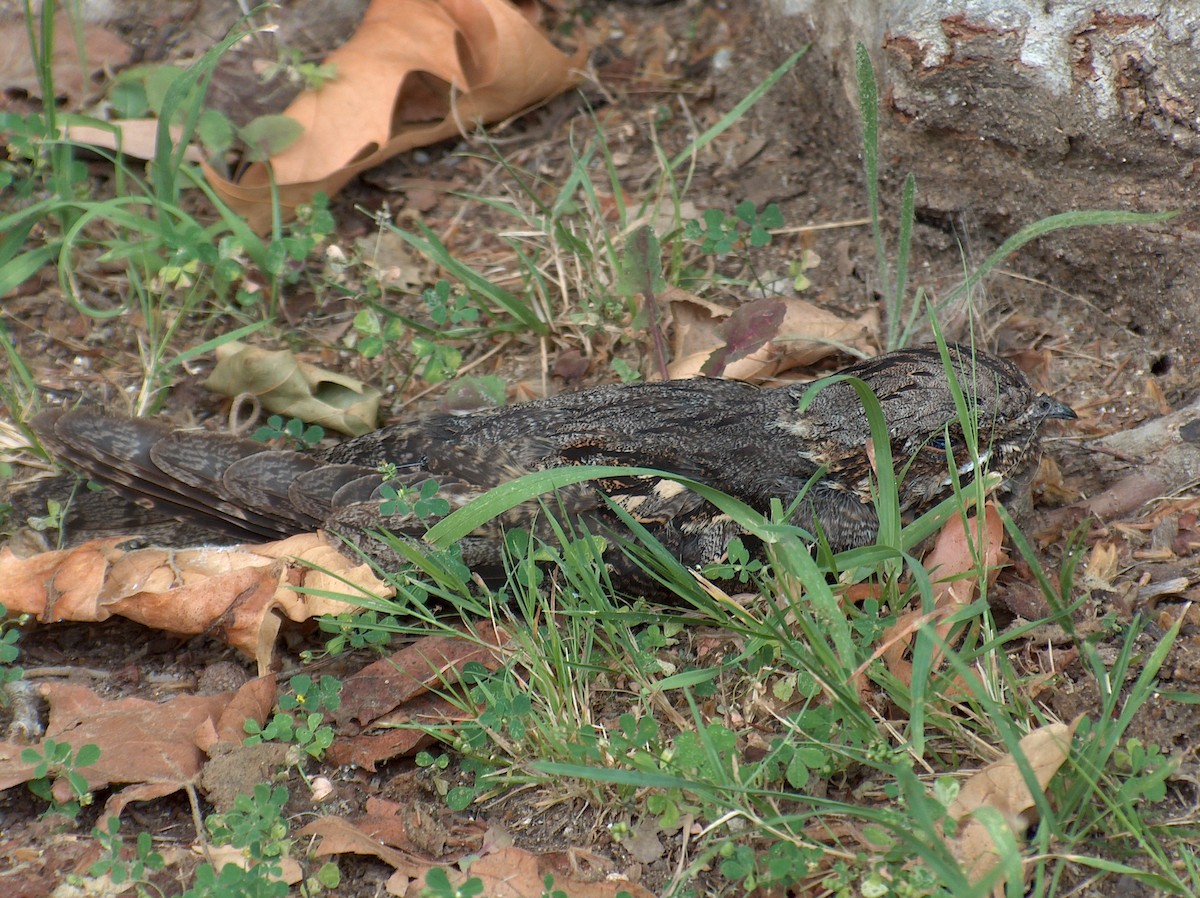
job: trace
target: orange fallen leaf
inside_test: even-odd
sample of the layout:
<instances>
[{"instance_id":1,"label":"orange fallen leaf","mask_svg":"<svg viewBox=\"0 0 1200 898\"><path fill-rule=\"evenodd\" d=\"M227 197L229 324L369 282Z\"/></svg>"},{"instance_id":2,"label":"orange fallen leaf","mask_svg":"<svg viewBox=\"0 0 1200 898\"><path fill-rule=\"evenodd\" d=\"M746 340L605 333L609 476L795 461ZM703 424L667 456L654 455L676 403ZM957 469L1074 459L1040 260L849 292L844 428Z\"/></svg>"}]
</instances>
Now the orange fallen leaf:
<instances>
[{"instance_id":1,"label":"orange fallen leaf","mask_svg":"<svg viewBox=\"0 0 1200 898\"><path fill-rule=\"evenodd\" d=\"M372 797L367 800L364 814L351 819L335 816L321 817L306 826L298 835L302 837L317 837L321 840L314 854L321 856L350 853L371 855L380 858L395 869L416 877L433 865L455 861L468 853L475 853L484 847L485 826L478 820L468 820L445 810L431 812L417 794L402 794L394 801ZM421 791L414 783L412 793Z\"/></svg>"},{"instance_id":2,"label":"orange fallen leaf","mask_svg":"<svg viewBox=\"0 0 1200 898\"><path fill-rule=\"evenodd\" d=\"M351 764L373 771L378 762L399 756L411 754L433 740L429 734L404 724L437 725L474 717L437 693L456 681L467 662L479 663L489 670L497 670L503 661L503 648L510 638L487 621L478 623L473 637L435 634L423 638L388 657L372 663L343 681L340 707L332 714L338 730L338 737L329 750L329 759L338 765Z\"/></svg>"},{"instance_id":3,"label":"orange fallen leaf","mask_svg":"<svg viewBox=\"0 0 1200 898\"><path fill-rule=\"evenodd\" d=\"M654 894L643 887L626 879L607 878L597 881L576 869L568 852L534 853L515 846L510 846L482 856L471 864L466 873L449 870L451 882L459 886L469 878L480 878L484 887L483 893L495 898L538 898L545 894L546 876L553 875L554 886L575 898L613 898L623 892L634 898L650 898Z\"/></svg>"},{"instance_id":4,"label":"orange fallen leaf","mask_svg":"<svg viewBox=\"0 0 1200 898\"><path fill-rule=\"evenodd\" d=\"M583 50L573 60L554 47L520 10L505 0L372 0L356 33L324 61L337 68L337 77L319 89L303 92L284 113L304 126L304 136L264 164L254 163L234 182L205 166L206 177L220 196L259 230L270 225L273 182L282 207L289 212L321 190L332 196L355 175L409 149L464 134L479 123L494 122L520 112L571 87L578 79L572 70L582 62Z\"/></svg>"},{"instance_id":5,"label":"orange fallen leaf","mask_svg":"<svg viewBox=\"0 0 1200 898\"><path fill-rule=\"evenodd\" d=\"M240 691L205 695L178 695L162 703L134 697L106 700L86 686L63 682L47 683L41 690L50 707L45 739L69 744L76 750L88 743L100 747L100 758L95 764L76 769L87 781L89 789L95 790L117 783L135 784L110 799L107 809L116 814L129 800L143 800L172 793L194 778L207 758L197 738L224 715L229 705L235 701L243 714L264 724L275 698L273 678L248 682ZM29 746L0 741L0 791L31 779L34 767L21 761L21 752ZM242 691L253 698L243 701Z\"/></svg>"},{"instance_id":6,"label":"orange fallen leaf","mask_svg":"<svg viewBox=\"0 0 1200 898\"><path fill-rule=\"evenodd\" d=\"M1080 582L1083 587L1090 590L1112 590L1112 584L1119 571L1119 555L1117 545L1112 542L1099 542L1093 546L1088 556Z\"/></svg>"},{"instance_id":7,"label":"orange fallen leaf","mask_svg":"<svg viewBox=\"0 0 1200 898\"><path fill-rule=\"evenodd\" d=\"M408 724L433 727L476 718L474 713L466 712L445 698L430 693L410 699L396 712L378 721L379 726L353 735L339 734L325 756L332 763L339 766L350 765L373 772L381 762L400 757L410 757L437 740L424 729L412 728Z\"/></svg>"},{"instance_id":8,"label":"orange fallen leaf","mask_svg":"<svg viewBox=\"0 0 1200 898\"><path fill-rule=\"evenodd\" d=\"M40 621L102 621L117 614L147 626L182 635L206 633L222 639L258 662L260 674L269 670L276 636L281 624L280 613L297 623L319 615L343 613L358 608L350 602L322 597L305 590L322 590L350 596L357 588L364 597L392 595L390 587L376 577L369 565L348 558L319 532L261 545L177 550L160 548L124 549L131 536L90 541L74 548L19 558L7 546L0 550L0 582L6 583L5 604L10 614L31 613Z\"/></svg>"},{"instance_id":9,"label":"orange fallen leaf","mask_svg":"<svg viewBox=\"0 0 1200 898\"><path fill-rule=\"evenodd\" d=\"M68 124L62 128L63 136L72 142L111 150L143 160L153 159L157 151L157 134L160 121L150 118L138 119L123 119L110 122L104 127L82 124ZM200 162L205 158L199 148L189 145L184 151L184 160L194 163ZM183 128L171 127L171 133L177 143L182 135Z\"/></svg>"},{"instance_id":10,"label":"orange fallen leaf","mask_svg":"<svg viewBox=\"0 0 1200 898\"><path fill-rule=\"evenodd\" d=\"M410 840L408 827L398 814L413 812L393 803L388 815L381 803L376 803L376 813L352 820L324 816L297 833L302 837L317 836L320 841L314 853L318 856L347 853L372 855L388 863L406 880L404 889L393 894L413 895L424 894L425 874L432 868L443 867L456 887L472 877L483 882L483 893L496 898L539 898L546 893L546 875L553 875L554 887L576 898L613 898L623 891L633 898L651 898L652 893L627 879L609 878L598 881L577 869L566 852L538 854L512 846L497 847L479 844L483 838L459 838L451 855L437 859L427 858ZM465 874L456 862L468 853L479 854L469 865Z\"/></svg>"},{"instance_id":11,"label":"orange fallen leaf","mask_svg":"<svg viewBox=\"0 0 1200 898\"><path fill-rule=\"evenodd\" d=\"M884 656L891 672L904 683L912 683L912 664L903 658L912 641L911 637L925 624L933 621L937 635L942 641L948 636L952 625L945 621L973 600L979 586L977 557L991 578L1005 558L1003 547L1004 527L993 503L989 502L985 508L984 526L980 528L976 515L968 516L965 527L962 519L955 515L944 525L931 551L923 563L933 578L934 607L931 612L914 611L903 614L885 632L874 657ZM930 669L936 669L943 652L935 645Z\"/></svg>"},{"instance_id":12,"label":"orange fallen leaf","mask_svg":"<svg viewBox=\"0 0 1200 898\"><path fill-rule=\"evenodd\" d=\"M502 662L503 648L509 640L509 636L489 622L481 621L473 635L432 634L424 637L390 656L376 661L343 680L340 705L332 717L341 724L354 723L365 726L399 707L412 698L455 682L462 667L471 662L482 664L494 671Z\"/></svg>"},{"instance_id":13,"label":"orange fallen leaf","mask_svg":"<svg viewBox=\"0 0 1200 898\"><path fill-rule=\"evenodd\" d=\"M317 857L344 854L356 854L376 857L388 864L394 869L419 872L429 866L429 861L412 858L399 848L394 847L394 843L401 840L394 836L382 836L380 829L370 817L352 821L338 816L324 816L308 824L297 833L298 838L316 838L320 841L313 853Z\"/></svg>"},{"instance_id":14,"label":"orange fallen leaf","mask_svg":"<svg viewBox=\"0 0 1200 898\"><path fill-rule=\"evenodd\" d=\"M972 775L962 786L957 796L947 809L947 816L959 823L982 808L991 808L999 814L1019 844L1030 827L1037 822L1036 802L1014 755L1009 754ZM1079 718L1069 724L1059 723L1047 725L1033 731L1020 740L1018 750L1031 769L1039 789L1043 790L1069 756L1071 743ZM972 883L978 883L991 874L1000 860L993 837L982 821L973 817L961 826L956 837L949 842L951 849L959 860ZM1005 894L1005 883L1002 878L993 888L993 894L1000 898Z\"/></svg>"}]
</instances>

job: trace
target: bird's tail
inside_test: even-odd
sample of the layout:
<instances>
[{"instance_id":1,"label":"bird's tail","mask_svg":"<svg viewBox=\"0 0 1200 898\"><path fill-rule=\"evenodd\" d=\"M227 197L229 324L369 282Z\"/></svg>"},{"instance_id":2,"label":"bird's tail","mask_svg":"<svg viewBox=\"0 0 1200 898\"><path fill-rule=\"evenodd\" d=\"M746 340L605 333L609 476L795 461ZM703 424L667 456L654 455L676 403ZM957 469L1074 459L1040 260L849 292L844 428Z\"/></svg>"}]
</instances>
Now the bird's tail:
<instances>
[{"instance_id":1,"label":"bird's tail","mask_svg":"<svg viewBox=\"0 0 1200 898\"><path fill-rule=\"evenodd\" d=\"M44 412L32 421L32 427L48 451L93 479L111 486L133 502L247 541L279 538L320 528L333 508L367 500L377 494L382 479L377 470L357 465L328 464L306 453L272 448L251 440L211 432L178 430L152 419L111 416L92 409Z\"/></svg>"}]
</instances>

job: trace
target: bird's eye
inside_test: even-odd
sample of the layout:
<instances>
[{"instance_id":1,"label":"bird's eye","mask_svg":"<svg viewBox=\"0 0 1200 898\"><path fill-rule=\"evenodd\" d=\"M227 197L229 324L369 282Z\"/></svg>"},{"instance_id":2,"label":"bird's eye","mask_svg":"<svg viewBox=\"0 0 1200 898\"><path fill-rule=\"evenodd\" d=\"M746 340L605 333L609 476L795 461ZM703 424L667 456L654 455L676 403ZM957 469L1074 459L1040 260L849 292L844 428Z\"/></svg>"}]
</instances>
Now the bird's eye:
<instances>
[{"instance_id":1,"label":"bird's eye","mask_svg":"<svg viewBox=\"0 0 1200 898\"><path fill-rule=\"evenodd\" d=\"M937 436L930 439L928 445L932 448L943 452L946 448L946 440L944 436Z\"/></svg>"}]
</instances>

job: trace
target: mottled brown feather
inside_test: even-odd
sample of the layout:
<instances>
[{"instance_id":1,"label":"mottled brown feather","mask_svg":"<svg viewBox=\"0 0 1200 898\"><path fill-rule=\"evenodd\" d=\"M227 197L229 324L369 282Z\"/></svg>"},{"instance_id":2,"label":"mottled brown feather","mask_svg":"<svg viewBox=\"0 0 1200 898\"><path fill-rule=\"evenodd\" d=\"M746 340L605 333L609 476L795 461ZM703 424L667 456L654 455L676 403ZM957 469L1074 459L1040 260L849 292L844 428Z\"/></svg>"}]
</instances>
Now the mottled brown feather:
<instances>
[{"instance_id":1,"label":"mottled brown feather","mask_svg":"<svg viewBox=\"0 0 1200 898\"><path fill-rule=\"evenodd\" d=\"M789 507L813 480L813 485L796 504L795 523L822 532L836 550L871 542L878 526L870 500L872 475L867 416L854 387L843 379L810 393L808 384L763 390L734 380L695 380L604 386L464 416L439 415L402 423L311 453L288 452L241 439L199 431L179 432L150 420L117 418L86 410L46 413L32 423L49 449L74 466L134 497L224 532L251 538L280 536L322 525L340 532L386 562L389 554L368 532L381 526L418 537L428 523L401 515L380 517L380 464L394 464L401 484L414 485L432 477L456 506L522 473L576 464L626 465L659 469L706 483L766 512L773 497ZM913 517L950 493L947 446L959 467L969 458L944 360L936 347L892 352L840 372L865 382L881 403L901 484L901 510ZM558 497L557 506L592 529L620 528L605 495L643 524L686 564L718 560L738 528L697 495L665 479L630 476L569 488ZM993 356L952 346L948 353L951 370L978 425L978 447L990 470L1017 480L1037 462L1039 428L1046 419L1074 417L1067 406L1034 392L1014 365ZM530 502L471 538L469 560L482 564L500 560L500 527L536 522L540 506Z\"/></svg>"}]
</instances>

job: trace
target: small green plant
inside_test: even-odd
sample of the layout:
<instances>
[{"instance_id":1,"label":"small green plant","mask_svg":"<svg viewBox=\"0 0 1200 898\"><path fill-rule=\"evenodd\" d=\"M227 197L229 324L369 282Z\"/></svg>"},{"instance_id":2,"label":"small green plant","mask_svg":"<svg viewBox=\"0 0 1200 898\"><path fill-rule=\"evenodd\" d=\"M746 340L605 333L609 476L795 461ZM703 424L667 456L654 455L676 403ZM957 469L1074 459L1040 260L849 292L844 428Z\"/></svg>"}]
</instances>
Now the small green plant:
<instances>
[{"instance_id":1,"label":"small green plant","mask_svg":"<svg viewBox=\"0 0 1200 898\"><path fill-rule=\"evenodd\" d=\"M271 786L262 782L255 786L251 795L238 795L231 811L207 816L205 823L213 843L220 845L227 845L243 851L251 861L276 861L286 855L291 843L288 838L289 828L284 810L289 798L287 789L281 785Z\"/></svg>"},{"instance_id":2,"label":"small green plant","mask_svg":"<svg viewBox=\"0 0 1200 898\"><path fill-rule=\"evenodd\" d=\"M720 865L720 872L732 882L737 883L748 893L761 889L765 891L778 888L786 890L788 886L803 882L819 864L823 852L814 846L799 845L786 841L777 841L764 851L747 844L738 844L728 841L722 844L719 854L722 858Z\"/></svg>"},{"instance_id":3,"label":"small green plant","mask_svg":"<svg viewBox=\"0 0 1200 898\"><path fill-rule=\"evenodd\" d=\"M1135 737L1129 739L1113 753L1113 760L1118 771L1127 778L1120 785L1120 796L1131 801L1144 800L1150 802L1157 802L1166 799L1166 780L1178 766L1163 753L1159 746L1145 743Z\"/></svg>"},{"instance_id":4,"label":"small green plant","mask_svg":"<svg viewBox=\"0 0 1200 898\"><path fill-rule=\"evenodd\" d=\"M377 358L391 347L406 351L411 358L411 370L431 385L455 377L463 361L461 351L452 342L475 337L493 328L480 326L481 309L471 293L454 293L449 282L443 279L421 294L429 316L429 322L424 322L400 315L388 309L372 307L360 310L354 317L354 346L365 358Z\"/></svg>"},{"instance_id":5,"label":"small green plant","mask_svg":"<svg viewBox=\"0 0 1200 898\"><path fill-rule=\"evenodd\" d=\"M23 670L15 664L20 654L17 644L21 637L20 627L28 621L28 617L24 615L17 618L8 619L6 607L0 603L0 704L7 704L9 700L7 693L2 687L10 683L20 680L24 674Z\"/></svg>"},{"instance_id":6,"label":"small green plant","mask_svg":"<svg viewBox=\"0 0 1200 898\"><path fill-rule=\"evenodd\" d=\"M183 893L182 898L227 898L232 895L241 898L285 898L291 893L288 884L281 879L282 867L274 864L257 864L244 869L237 864L230 862L224 864L218 873L209 863L203 863L196 870L192 887Z\"/></svg>"},{"instance_id":7,"label":"small green plant","mask_svg":"<svg viewBox=\"0 0 1200 898\"><path fill-rule=\"evenodd\" d=\"M418 767L433 770L445 770L448 768L450 761L449 755L442 753L435 755L428 751L420 751L415 755L414 760Z\"/></svg>"},{"instance_id":8,"label":"small green plant","mask_svg":"<svg viewBox=\"0 0 1200 898\"><path fill-rule=\"evenodd\" d=\"M92 799L87 780L78 770L93 765L100 759L100 748L91 743L81 746L77 752L67 743L46 739L41 753L35 748L24 749L20 756L24 763L34 765L33 777L27 784L31 792L50 803L49 811L72 817L78 816L82 806L91 804ZM54 793L54 786L60 782L66 783L71 798L61 803Z\"/></svg>"},{"instance_id":9,"label":"small green plant","mask_svg":"<svg viewBox=\"0 0 1200 898\"><path fill-rule=\"evenodd\" d=\"M760 213L751 200L745 200L738 204L731 215L716 209L709 209L704 212L702 221L694 220L687 221L684 228L684 236L699 243L703 253L720 255L728 253L741 243L754 248L764 247L771 242L772 236L769 229L783 227L784 221L778 204L770 203Z\"/></svg>"},{"instance_id":10,"label":"small green plant","mask_svg":"<svg viewBox=\"0 0 1200 898\"><path fill-rule=\"evenodd\" d=\"M325 435L324 429L318 425L307 425L301 419L291 418L285 421L281 415L271 415L264 426L259 427L252 436L255 441L266 442L277 440L282 442L287 447L302 450L310 449L321 441Z\"/></svg>"},{"instance_id":11,"label":"small green plant","mask_svg":"<svg viewBox=\"0 0 1200 898\"><path fill-rule=\"evenodd\" d=\"M445 801L448 808L456 812L466 811L475 800L487 791L489 775L494 774L499 768L497 764L481 758L461 757L458 766L459 773L469 779L469 784L450 786L445 790Z\"/></svg>"},{"instance_id":12,"label":"small green plant","mask_svg":"<svg viewBox=\"0 0 1200 898\"><path fill-rule=\"evenodd\" d=\"M53 498L47 498L46 503L47 510L45 515L32 515L27 518L26 523L31 529L41 532L53 530L60 530L64 521L67 509L61 502Z\"/></svg>"},{"instance_id":13,"label":"small green plant","mask_svg":"<svg viewBox=\"0 0 1200 898\"><path fill-rule=\"evenodd\" d=\"M193 886L182 898L223 898L234 895L258 898L283 898L289 894L289 887L282 879L282 861L293 847L285 811L288 795L286 787L257 784L251 795L238 795L230 812L209 815L204 822L214 844L239 849L249 863L246 868L228 862L218 871L206 862L197 869ZM328 883L336 884L339 878L336 866L329 862L318 871L313 884L328 887Z\"/></svg>"},{"instance_id":14,"label":"small green plant","mask_svg":"<svg viewBox=\"0 0 1200 898\"><path fill-rule=\"evenodd\" d=\"M322 632L334 634L325 644L325 652L331 656L337 656L349 650L356 650L365 648L380 649L388 645L394 633L400 631L400 622L398 616L383 614L374 610L367 610L362 612L323 616L318 623ZM310 653L304 656L306 661L311 661L314 656Z\"/></svg>"},{"instance_id":15,"label":"small green plant","mask_svg":"<svg viewBox=\"0 0 1200 898\"><path fill-rule=\"evenodd\" d=\"M153 841L150 833L143 831L138 834L132 859L123 856L124 842L119 833L121 820L117 817L109 817L101 825L93 828L92 833L103 849L105 855L91 865L88 872L95 877L106 876L117 887L128 883L138 885L138 895L148 894L143 886L148 885L148 875L165 867L163 855L153 850Z\"/></svg>"},{"instance_id":16,"label":"small green plant","mask_svg":"<svg viewBox=\"0 0 1200 898\"><path fill-rule=\"evenodd\" d=\"M762 576L770 570L761 558L752 558L748 549L740 538L736 537L729 542L726 551L726 559L723 563L707 565L704 570L704 575L710 579L723 580L735 579L741 583L750 582L753 578Z\"/></svg>"},{"instance_id":17,"label":"small green plant","mask_svg":"<svg viewBox=\"0 0 1200 898\"><path fill-rule=\"evenodd\" d=\"M289 685L291 692L280 696L277 705L278 709L266 726L259 726L255 720L247 720L244 725L248 736L246 745L272 741L294 744L314 758L321 759L335 737L333 727L325 723L325 714L339 708L341 683L337 678L327 676L314 680L309 675L300 674L291 678Z\"/></svg>"},{"instance_id":18,"label":"small green plant","mask_svg":"<svg viewBox=\"0 0 1200 898\"><path fill-rule=\"evenodd\" d=\"M423 898L472 898L483 895L485 888L484 883L477 877L473 877L466 880L460 885L456 886L451 882L445 868L440 866L436 866L429 869L425 878L425 888L423 892Z\"/></svg>"},{"instance_id":19,"label":"small green plant","mask_svg":"<svg viewBox=\"0 0 1200 898\"><path fill-rule=\"evenodd\" d=\"M414 334L409 345L413 356L415 369L419 369L421 377L428 383L433 384L440 383L455 376L462 364L463 359L461 351L439 339Z\"/></svg>"},{"instance_id":20,"label":"small green plant","mask_svg":"<svg viewBox=\"0 0 1200 898\"><path fill-rule=\"evenodd\" d=\"M521 742L526 737L532 709L532 699L512 676L493 676L474 661L463 674L462 682L470 688L470 697L483 709L477 717L478 735L488 737L491 733Z\"/></svg>"},{"instance_id":21,"label":"small green plant","mask_svg":"<svg viewBox=\"0 0 1200 898\"><path fill-rule=\"evenodd\" d=\"M623 383L632 383L640 381L642 377L641 373L627 362L620 358L613 358L610 365L613 371Z\"/></svg>"},{"instance_id":22,"label":"small green plant","mask_svg":"<svg viewBox=\"0 0 1200 898\"><path fill-rule=\"evenodd\" d=\"M403 320L400 316L382 313L368 307L357 312L352 322L357 336L355 348L365 358L372 359L382 354L389 344L399 344L408 332Z\"/></svg>"},{"instance_id":23,"label":"small green plant","mask_svg":"<svg viewBox=\"0 0 1200 898\"><path fill-rule=\"evenodd\" d=\"M384 517L397 516L414 516L423 522L443 516L450 511L450 504L445 498L438 495L439 485L437 481L431 478L412 486L393 483L384 483L379 490L382 500L379 511ZM395 469L393 465L381 472L389 479L395 477Z\"/></svg>"},{"instance_id":24,"label":"small green plant","mask_svg":"<svg viewBox=\"0 0 1200 898\"><path fill-rule=\"evenodd\" d=\"M288 80L299 85L306 90L318 90L331 81L337 79L337 67L333 64L320 64L307 61L297 48L287 47L281 49L277 61L263 70L259 78L265 83L283 74Z\"/></svg>"},{"instance_id":25,"label":"small green plant","mask_svg":"<svg viewBox=\"0 0 1200 898\"><path fill-rule=\"evenodd\" d=\"M4 158L0 160L0 190L9 191L16 200L27 201L38 195L46 185L50 184L58 197L64 199L82 199L88 195L88 169L83 161L63 155L54 145L58 135L51 132L53 125L52 118L46 114L32 113L25 115L0 111L0 131L5 137L7 151Z\"/></svg>"},{"instance_id":26,"label":"small green plant","mask_svg":"<svg viewBox=\"0 0 1200 898\"><path fill-rule=\"evenodd\" d=\"M472 303L467 295L453 293L449 282L443 279L438 281L434 287L425 290L422 295L423 300L428 308L430 317L436 324L443 326L448 324L456 326L475 323L480 317L480 309Z\"/></svg>"}]
</instances>

